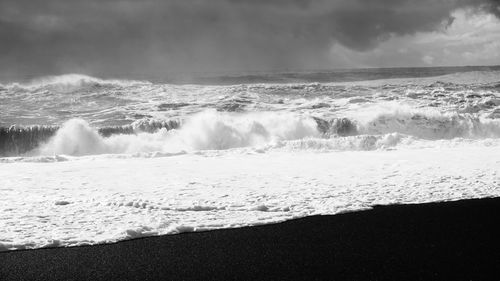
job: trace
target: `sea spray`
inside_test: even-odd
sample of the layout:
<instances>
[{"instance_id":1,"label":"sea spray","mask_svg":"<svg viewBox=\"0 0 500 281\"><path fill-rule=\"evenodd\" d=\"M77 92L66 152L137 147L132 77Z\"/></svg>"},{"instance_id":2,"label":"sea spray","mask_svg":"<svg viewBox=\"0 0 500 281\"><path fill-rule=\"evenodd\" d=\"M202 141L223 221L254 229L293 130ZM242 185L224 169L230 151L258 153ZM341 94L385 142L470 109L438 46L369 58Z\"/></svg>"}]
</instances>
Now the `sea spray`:
<instances>
[{"instance_id":1,"label":"sea spray","mask_svg":"<svg viewBox=\"0 0 500 281\"><path fill-rule=\"evenodd\" d=\"M176 152L186 150L190 151L197 150L221 150L240 147L255 146L261 146L283 140L292 140L320 136L316 122L311 118L302 118L291 114L269 113L244 114L224 113L213 111L205 111L189 118L184 122L183 126L176 129L160 126L156 132L150 133L143 132L131 135L120 134L107 137L101 135L86 122L80 119L74 119L66 122L48 142L35 151L37 155L51 155L55 154L80 155L119 153L162 152ZM172 124L168 122L162 124Z\"/></svg>"}]
</instances>

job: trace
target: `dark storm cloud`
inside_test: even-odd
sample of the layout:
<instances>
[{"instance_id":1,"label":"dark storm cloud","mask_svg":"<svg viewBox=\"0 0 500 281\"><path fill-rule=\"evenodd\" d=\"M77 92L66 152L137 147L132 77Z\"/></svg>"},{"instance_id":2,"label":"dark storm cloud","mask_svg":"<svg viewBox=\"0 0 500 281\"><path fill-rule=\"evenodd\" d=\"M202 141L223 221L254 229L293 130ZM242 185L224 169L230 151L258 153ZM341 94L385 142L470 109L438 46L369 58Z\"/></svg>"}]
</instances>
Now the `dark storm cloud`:
<instances>
[{"instance_id":1,"label":"dark storm cloud","mask_svg":"<svg viewBox=\"0 0 500 281\"><path fill-rule=\"evenodd\" d=\"M453 21L451 14L455 9L468 7L500 16L499 0L329 0L170 0L166 1L154 0L137 1L131 0L84 1L70 0L0 0L0 74L28 74L41 75L68 72L82 72L92 74L118 75L132 73L146 75L179 72L284 69L335 67L327 61L332 44L337 43L354 50L363 51L370 50L391 36L411 35L417 32L443 29Z\"/></svg>"},{"instance_id":2,"label":"dark storm cloud","mask_svg":"<svg viewBox=\"0 0 500 281\"><path fill-rule=\"evenodd\" d=\"M487 1L478 1L483 3L478 4L479 8L489 13L491 13L500 18L500 0L491 0Z\"/></svg>"}]
</instances>

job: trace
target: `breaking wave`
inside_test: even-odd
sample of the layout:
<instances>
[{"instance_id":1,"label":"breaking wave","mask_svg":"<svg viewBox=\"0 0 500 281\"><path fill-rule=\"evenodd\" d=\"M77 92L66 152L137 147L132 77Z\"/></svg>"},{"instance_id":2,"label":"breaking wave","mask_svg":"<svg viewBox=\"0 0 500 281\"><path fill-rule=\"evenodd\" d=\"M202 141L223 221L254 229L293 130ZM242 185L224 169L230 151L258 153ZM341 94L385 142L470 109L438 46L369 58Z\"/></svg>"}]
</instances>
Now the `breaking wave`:
<instances>
[{"instance_id":1,"label":"breaking wave","mask_svg":"<svg viewBox=\"0 0 500 281\"><path fill-rule=\"evenodd\" d=\"M471 113L443 112L435 109L416 109L402 105L398 105L391 108L369 109L364 111L368 113L364 117L362 113L355 117L357 121L357 131L361 134L378 134L398 133L410 135L419 138L430 140L461 138L496 138L500 137L500 120L496 119L486 118L480 115Z\"/></svg>"},{"instance_id":2,"label":"breaking wave","mask_svg":"<svg viewBox=\"0 0 500 281\"><path fill-rule=\"evenodd\" d=\"M212 111L208 111L196 115L184 122L178 130L170 130L174 128L161 127L154 133L141 132L133 135L121 134L115 134L105 138L96 130L90 127L88 123L80 119L74 119L65 123L49 141L36 150L36 154L43 155L63 154L68 155L108 154L123 153L154 152L156 151L171 152L201 150L221 150L233 148L264 145L282 140L294 140L319 135L315 121L309 118L302 118L288 114L269 113L265 114L223 114Z\"/></svg>"},{"instance_id":3,"label":"breaking wave","mask_svg":"<svg viewBox=\"0 0 500 281\"><path fill-rule=\"evenodd\" d=\"M125 126L94 128L82 119L73 119L66 122L61 127L43 126L0 128L0 155L11 156L26 154L34 156L67 155L76 156L98 154L125 154L158 152L173 153L184 151L219 150L247 147L268 147L298 149L353 150L370 150L395 146L402 141L410 139L438 140L460 138L473 139L500 138L500 120L484 118L474 114L442 113L435 111L400 110L380 112L367 117L334 118L329 120L313 117L303 117L290 113L263 112L259 113L225 113L212 110L201 112L183 120L170 120L166 121L150 119L140 120Z\"/></svg>"},{"instance_id":4,"label":"breaking wave","mask_svg":"<svg viewBox=\"0 0 500 281\"><path fill-rule=\"evenodd\" d=\"M329 120L325 120L317 118L318 128L324 135L329 136L381 135L396 133L404 134L423 139L430 140L461 138L496 138L500 137L500 120L494 119L482 118L472 114L452 114L428 115L420 113L406 113L402 114L388 113L379 115L372 119L366 122L362 122L345 118L336 118Z\"/></svg>"},{"instance_id":5,"label":"breaking wave","mask_svg":"<svg viewBox=\"0 0 500 281\"><path fill-rule=\"evenodd\" d=\"M91 128L89 124L82 120L74 119L67 122L60 128L57 126L42 126L38 125L23 127L12 126L8 127L0 127L0 156L15 156L27 153L50 141L54 141L53 137L64 135L66 141L75 145L79 146L86 143L81 139L89 141L89 138L105 138L114 135L129 135L141 133L154 133L161 129L169 130L177 128L181 125L179 120L159 120L145 119L136 121L130 125L105 127L96 129Z\"/></svg>"}]
</instances>

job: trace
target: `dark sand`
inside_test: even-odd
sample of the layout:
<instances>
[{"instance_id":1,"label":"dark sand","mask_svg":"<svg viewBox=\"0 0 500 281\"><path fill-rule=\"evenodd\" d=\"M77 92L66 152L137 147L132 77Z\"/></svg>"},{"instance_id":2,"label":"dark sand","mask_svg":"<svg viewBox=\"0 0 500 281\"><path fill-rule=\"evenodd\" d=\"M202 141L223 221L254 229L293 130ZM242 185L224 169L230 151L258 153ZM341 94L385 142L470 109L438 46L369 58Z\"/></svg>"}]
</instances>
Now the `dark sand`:
<instances>
[{"instance_id":1,"label":"dark sand","mask_svg":"<svg viewBox=\"0 0 500 281\"><path fill-rule=\"evenodd\" d=\"M500 198L432 204L407 205L378 207L372 210L331 216L315 216L272 225L137 239L107 245L6 252L0 253L0 280L171 280L175 279L222 280L304 279L345 280L500 280L500 203Z\"/></svg>"}]
</instances>

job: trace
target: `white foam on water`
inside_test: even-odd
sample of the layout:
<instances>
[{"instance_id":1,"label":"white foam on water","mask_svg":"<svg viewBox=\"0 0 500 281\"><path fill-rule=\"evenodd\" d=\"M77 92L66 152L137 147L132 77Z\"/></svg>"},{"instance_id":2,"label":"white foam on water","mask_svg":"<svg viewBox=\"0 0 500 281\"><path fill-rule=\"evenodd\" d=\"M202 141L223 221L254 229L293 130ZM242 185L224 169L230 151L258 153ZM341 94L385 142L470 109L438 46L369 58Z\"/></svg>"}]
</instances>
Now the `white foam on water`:
<instances>
[{"instance_id":1,"label":"white foam on water","mask_svg":"<svg viewBox=\"0 0 500 281\"><path fill-rule=\"evenodd\" d=\"M318 152L317 150L270 150L264 153L246 148L239 148L213 154L209 151L202 153L153 158L118 158L107 155L76 157L64 162L38 163L21 162L0 163L0 190L3 202L0 208L0 250L7 250L46 247L72 246L111 242L137 237L272 223L315 214L330 214L365 209L377 204L430 202L496 196L500 195L500 153L498 139L477 141L455 140L426 141L420 146L401 146L396 150Z\"/></svg>"}]
</instances>

